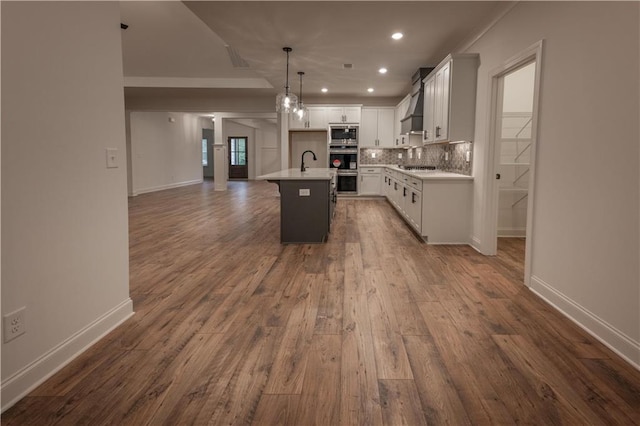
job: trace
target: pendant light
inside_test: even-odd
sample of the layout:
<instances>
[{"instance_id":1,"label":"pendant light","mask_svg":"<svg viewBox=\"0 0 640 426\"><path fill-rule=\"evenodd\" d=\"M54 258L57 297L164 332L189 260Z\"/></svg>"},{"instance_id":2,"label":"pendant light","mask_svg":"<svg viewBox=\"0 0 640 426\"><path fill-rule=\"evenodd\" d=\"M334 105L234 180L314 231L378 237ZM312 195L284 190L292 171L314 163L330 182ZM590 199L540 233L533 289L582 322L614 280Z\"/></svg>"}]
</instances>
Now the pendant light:
<instances>
[{"instance_id":1,"label":"pendant light","mask_svg":"<svg viewBox=\"0 0 640 426\"><path fill-rule=\"evenodd\" d=\"M300 79L300 85L299 100L297 108L294 112L298 121L305 121L307 117L308 113L307 109L304 105L302 101L302 80L303 76L305 73L299 70L298 74Z\"/></svg>"},{"instance_id":2,"label":"pendant light","mask_svg":"<svg viewBox=\"0 0 640 426\"><path fill-rule=\"evenodd\" d=\"M286 65L286 77L285 92L277 95L276 102L276 112L289 113L293 111L297 108L297 103L298 103L296 95L292 93L289 93L289 54L293 49L289 47L283 47L283 51L285 51L287 56Z\"/></svg>"}]
</instances>

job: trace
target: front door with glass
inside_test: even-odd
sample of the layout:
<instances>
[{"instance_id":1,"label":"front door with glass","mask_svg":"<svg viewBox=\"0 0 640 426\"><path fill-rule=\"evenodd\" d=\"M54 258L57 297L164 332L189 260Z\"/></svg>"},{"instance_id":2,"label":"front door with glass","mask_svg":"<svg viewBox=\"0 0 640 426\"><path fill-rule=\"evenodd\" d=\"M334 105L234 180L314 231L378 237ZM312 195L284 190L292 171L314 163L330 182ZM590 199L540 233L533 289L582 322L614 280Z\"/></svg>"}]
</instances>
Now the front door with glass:
<instances>
[{"instance_id":1,"label":"front door with glass","mask_svg":"<svg viewBox=\"0 0 640 426\"><path fill-rule=\"evenodd\" d=\"M247 137L228 137L229 153L229 179L248 179L248 162Z\"/></svg>"}]
</instances>

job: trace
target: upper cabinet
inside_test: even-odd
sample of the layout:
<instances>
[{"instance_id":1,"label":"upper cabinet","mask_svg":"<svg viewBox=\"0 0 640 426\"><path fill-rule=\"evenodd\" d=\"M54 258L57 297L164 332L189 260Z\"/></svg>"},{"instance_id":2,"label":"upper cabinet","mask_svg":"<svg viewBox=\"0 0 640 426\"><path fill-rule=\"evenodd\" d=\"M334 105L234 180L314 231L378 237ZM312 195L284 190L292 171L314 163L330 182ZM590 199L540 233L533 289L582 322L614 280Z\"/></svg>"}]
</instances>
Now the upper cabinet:
<instances>
[{"instance_id":1,"label":"upper cabinet","mask_svg":"<svg viewBox=\"0 0 640 426\"><path fill-rule=\"evenodd\" d=\"M408 109L410 104L411 96L409 93L395 108L394 134L394 142L393 146L400 146L405 145L405 141L409 139L405 135L401 135L401 121L407 114Z\"/></svg>"},{"instance_id":2,"label":"upper cabinet","mask_svg":"<svg viewBox=\"0 0 640 426\"><path fill-rule=\"evenodd\" d=\"M394 122L395 112L394 108L386 107L373 108L363 107L361 111L361 116L359 140L359 147L384 148L390 148L394 146Z\"/></svg>"},{"instance_id":3,"label":"upper cabinet","mask_svg":"<svg viewBox=\"0 0 640 426\"><path fill-rule=\"evenodd\" d=\"M434 126L435 120L435 86L436 78L431 78L425 82L424 89L423 128L423 142L427 144L435 142Z\"/></svg>"},{"instance_id":4,"label":"upper cabinet","mask_svg":"<svg viewBox=\"0 0 640 426\"><path fill-rule=\"evenodd\" d=\"M306 119L303 121L299 121L294 114L289 114L289 129L321 129L325 130L328 126L327 113L327 108L322 106L307 106L308 112Z\"/></svg>"},{"instance_id":5,"label":"upper cabinet","mask_svg":"<svg viewBox=\"0 0 640 426\"><path fill-rule=\"evenodd\" d=\"M326 108L326 110L328 123L360 123L361 119L361 106L331 106Z\"/></svg>"},{"instance_id":6,"label":"upper cabinet","mask_svg":"<svg viewBox=\"0 0 640 426\"><path fill-rule=\"evenodd\" d=\"M474 136L475 118L475 108L477 73L479 54L450 54L424 79L424 98L423 143L433 143L467 141L472 141Z\"/></svg>"}]
</instances>

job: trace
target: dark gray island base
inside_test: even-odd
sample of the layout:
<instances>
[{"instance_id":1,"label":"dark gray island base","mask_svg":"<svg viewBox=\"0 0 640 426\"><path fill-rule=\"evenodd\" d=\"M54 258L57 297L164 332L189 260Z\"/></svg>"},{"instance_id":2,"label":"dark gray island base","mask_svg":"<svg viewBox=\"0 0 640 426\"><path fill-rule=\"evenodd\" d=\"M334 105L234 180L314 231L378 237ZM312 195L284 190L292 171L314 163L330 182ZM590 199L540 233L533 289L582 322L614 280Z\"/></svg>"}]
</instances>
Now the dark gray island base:
<instances>
[{"instance_id":1,"label":"dark gray island base","mask_svg":"<svg viewBox=\"0 0 640 426\"><path fill-rule=\"evenodd\" d=\"M280 192L281 204L281 243L321 243L326 241L329 233L335 205L337 199L335 184L335 171L328 169L309 169L304 172L294 169L290 169L261 176L256 179L265 180L278 184Z\"/></svg>"}]
</instances>

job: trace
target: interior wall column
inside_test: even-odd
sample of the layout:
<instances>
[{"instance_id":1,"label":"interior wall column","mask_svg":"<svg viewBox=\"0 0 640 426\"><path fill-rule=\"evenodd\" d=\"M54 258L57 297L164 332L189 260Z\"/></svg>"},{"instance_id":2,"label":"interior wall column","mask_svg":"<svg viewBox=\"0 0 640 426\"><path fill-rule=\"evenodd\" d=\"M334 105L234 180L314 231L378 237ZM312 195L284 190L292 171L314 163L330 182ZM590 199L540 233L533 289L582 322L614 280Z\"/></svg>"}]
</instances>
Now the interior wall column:
<instances>
[{"instance_id":1,"label":"interior wall column","mask_svg":"<svg viewBox=\"0 0 640 426\"><path fill-rule=\"evenodd\" d=\"M227 144L224 138L224 119L221 113L215 113L214 122L214 139L213 150L214 172L214 191L226 191L227 189L228 174L227 169L228 159Z\"/></svg>"},{"instance_id":2,"label":"interior wall column","mask_svg":"<svg viewBox=\"0 0 640 426\"><path fill-rule=\"evenodd\" d=\"M281 170L290 169L289 160L289 128L288 113L281 112L277 114L278 118L277 122L278 127L279 145L279 152L281 164Z\"/></svg>"}]
</instances>

